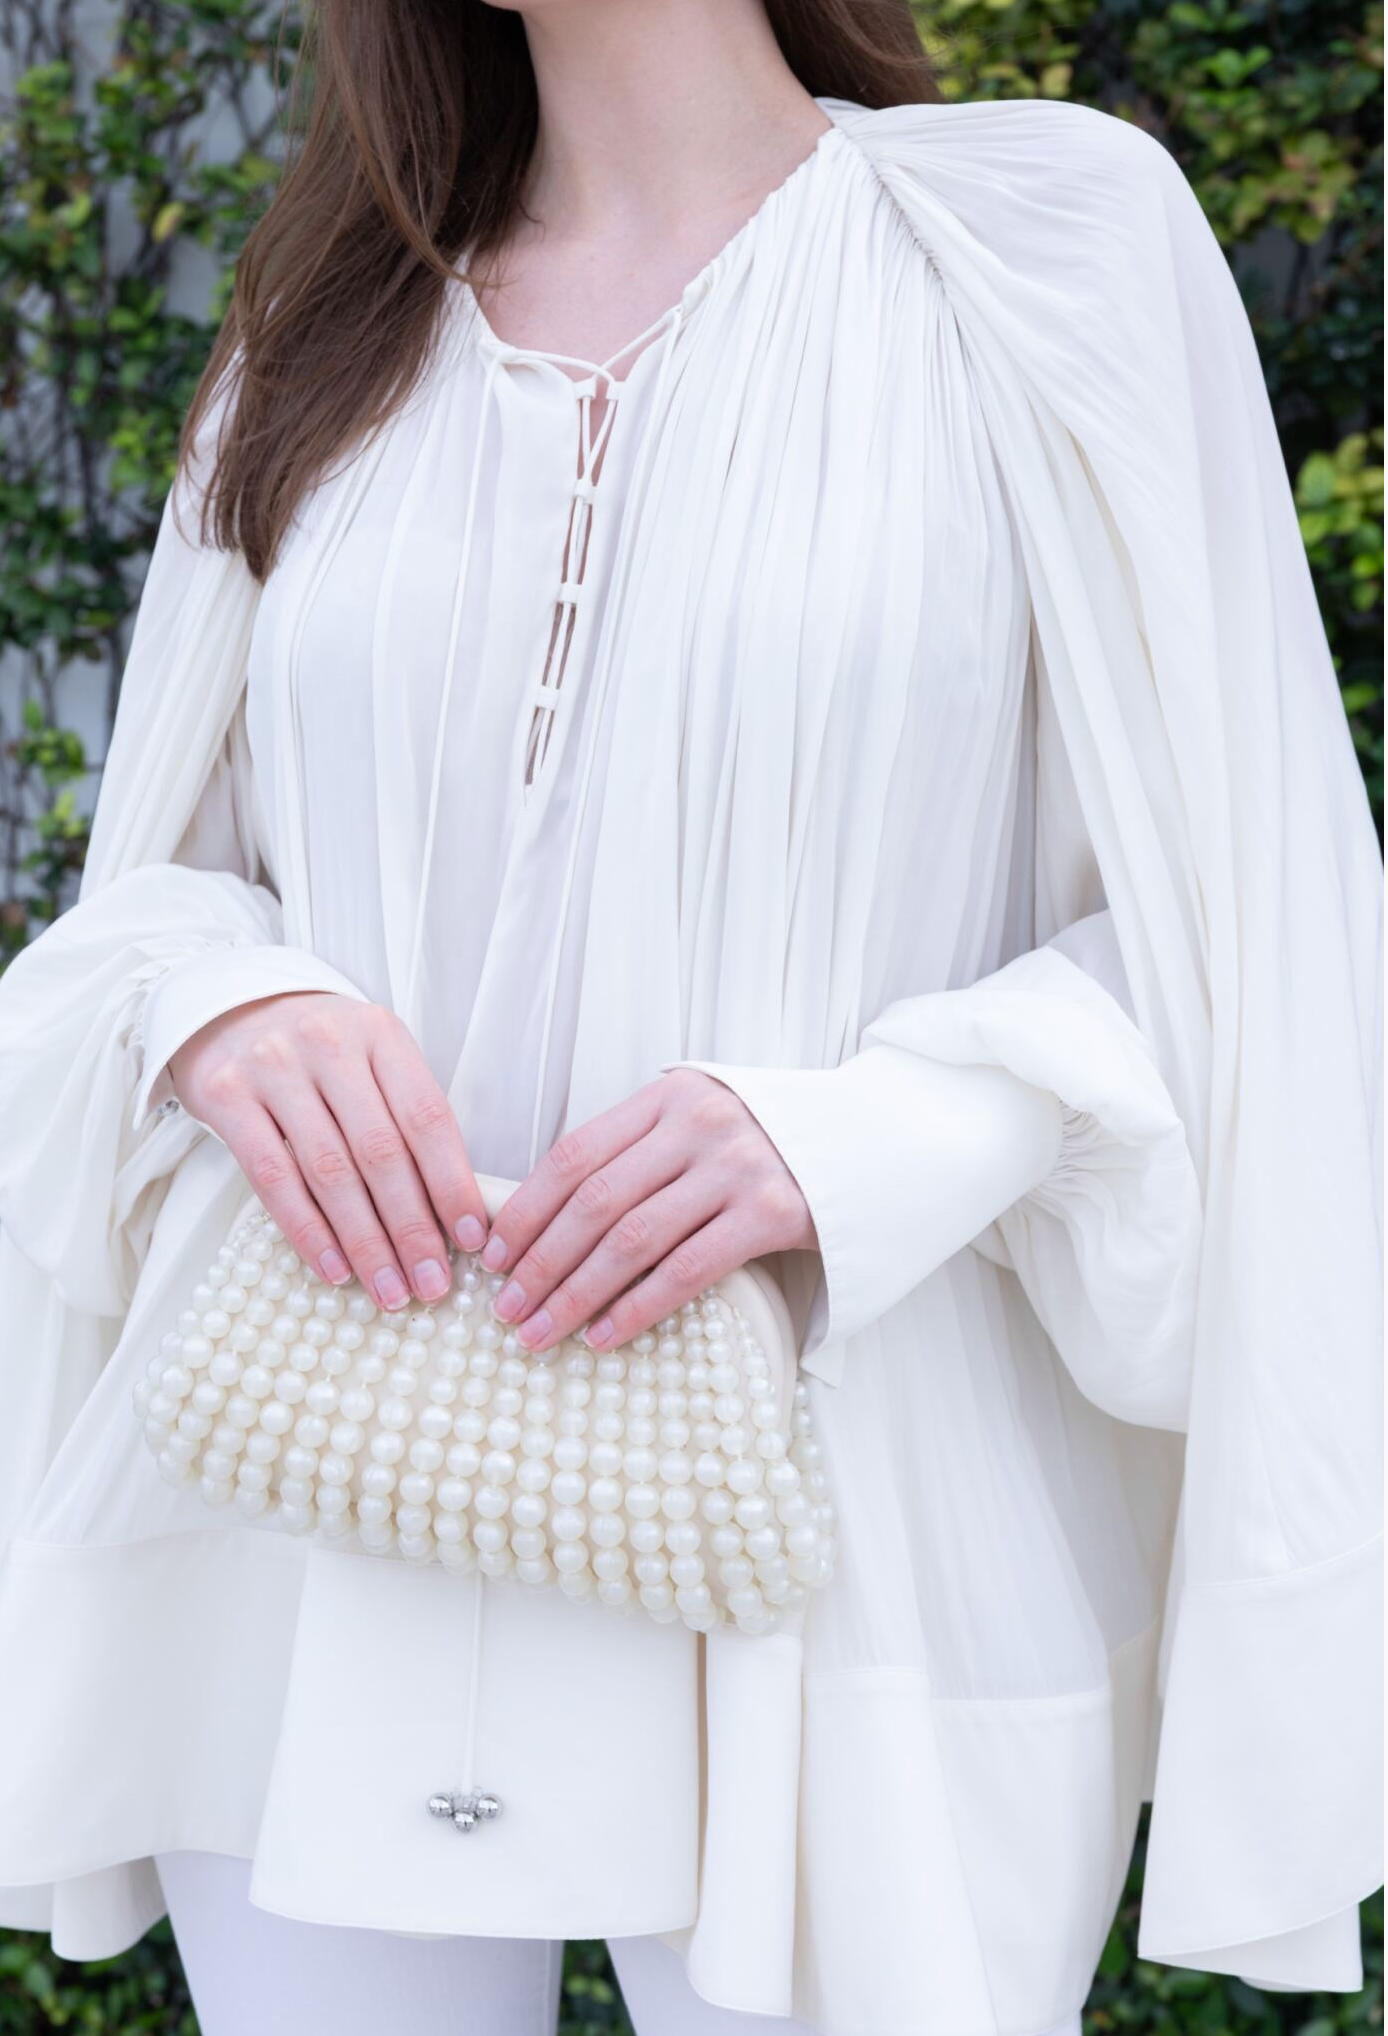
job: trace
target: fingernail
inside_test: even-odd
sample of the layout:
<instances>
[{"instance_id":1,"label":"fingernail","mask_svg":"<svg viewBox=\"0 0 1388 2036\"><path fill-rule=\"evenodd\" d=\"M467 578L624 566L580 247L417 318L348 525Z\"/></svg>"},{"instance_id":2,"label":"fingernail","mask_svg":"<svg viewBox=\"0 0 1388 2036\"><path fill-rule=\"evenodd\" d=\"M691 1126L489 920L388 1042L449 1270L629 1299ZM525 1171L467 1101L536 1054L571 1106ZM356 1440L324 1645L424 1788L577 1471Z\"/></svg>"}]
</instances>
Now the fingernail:
<instances>
[{"instance_id":1,"label":"fingernail","mask_svg":"<svg viewBox=\"0 0 1388 2036\"><path fill-rule=\"evenodd\" d=\"M341 1284L350 1278L350 1268L344 1257L337 1250L330 1248L322 1253L320 1260L320 1269L325 1279L334 1284Z\"/></svg>"},{"instance_id":2,"label":"fingernail","mask_svg":"<svg viewBox=\"0 0 1388 2036\"><path fill-rule=\"evenodd\" d=\"M504 1267L508 1254L508 1247L504 1238L498 1234L491 1237L482 1254L482 1262L489 1270L500 1270Z\"/></svg>"},{"instance_id":3,"label":"fingernail","mask_svg":"<svg viewBox=\"0 0 1388 2036\"><path fill-rule=\"evenodd\" d=\"M525 1303L525 1294L520 1284L513 1279L501 1291L494 1304L494 1312L500 1319L508 1321L520 1313Z\"/></svg>"},{"instance_id":4,"label":"fingernail","mask_svg":"<svg viewBox=\"0 0 1388 2036\"><path fill-rule=\"evenodd\" d=\"M486 1234L484 1226L475 1215L468 1215L460 1219L456 1227L457 1240L464 1249L471 1251L480 1251L484 1243Z\"/></svg>"},{"instance_id":5,"label":"fingernail","mask_svg":"<svg viewBox=\"0 0 1388 2036\"><path fill-rule=\"evenodd\" d=\"M520 1340L528 1348L532 1348L548 1336L552 1328L552 1317L547 1309L540 1309L525 1322L517 1332Z\"/></svg>"},{"instance_id":6,"label":"fingernail","mask_svg":"<svg viewBox=\"0 0 1388 2036\"><path fill-rule=\"evenodd\" d=\"M373 1284L376 1295L382 1306L393 1312L403 1308L408 1302L408 1290L400 1276L392 1269L388 1268L380 1271L374 1278Z\"/></svg>"},{"instance_id":7,"label":"fingernail","mask_svg":"<svg viewBox=\"0 0 1388 2036\"><path fill-rule=\"evenodd\" d=\"M603 1316L582 1332L584 1340L590 1347L598 1348L606 1344L612 1338L614 1326L610 1316Z\"/></svg>"},{"instance_id":8,"label":"fingernail","mask_svg":"<svg viewBox=\"0 0 1388 2036\"><path fill-rule=\"evenodd\" d=\"M413 1276L415 1286L422 1298L428 1301L438 1300L449 1288L449 1278L443 1266L437 1259L429 1258L415 1266Z\"/></svg>"}]
</instances>

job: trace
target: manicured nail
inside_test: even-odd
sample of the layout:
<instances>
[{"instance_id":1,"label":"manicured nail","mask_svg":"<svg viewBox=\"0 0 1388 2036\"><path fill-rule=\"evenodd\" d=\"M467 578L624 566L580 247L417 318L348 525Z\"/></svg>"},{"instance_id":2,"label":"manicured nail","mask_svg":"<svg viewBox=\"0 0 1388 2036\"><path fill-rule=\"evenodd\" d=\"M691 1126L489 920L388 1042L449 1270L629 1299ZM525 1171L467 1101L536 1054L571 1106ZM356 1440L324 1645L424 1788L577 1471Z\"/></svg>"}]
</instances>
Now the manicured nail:
<instances>
[{"instance_id":1,"label":"manicured nail","mask_svg":"<svg viewBox=\"0 0 1388 2036\"><path fill-rule=\"evenodd\" d=\"M611 1317L605 1315L582 1332L585 1343L594 1348L601 1348L612 1338L614 1327Z\"/></svg>"},{"instance_id":2,"label":"manicured nail","mask_svg":"<svg viewBox=\"0 0 1388 2036\"><path fill-rule=\"evenodd\" d=\"M490 1270L498 1271L504 1268L508 1255L508 1247L504 1238L499 1234L495 1234L489 1240L482 1254L482 1263Z\"/></svg>"},{"instance_id":3,"label":"manicured nail","mask_svg":"<svg viewBox=\"0 0 1388 2036\"><path fill-rule=\"evenodd\" d=\"M514 1278L503 1287L494 1304L494 1312L498 1318L507 1321L513 1320L522 1310L525 1304L525 1294L520 1284Z\"/></svg>"},{"instance_id":4,"label":"manicured nail","mask_svg":"<svg viewBox=\"0 0 1388 2036\"><path fill-rule=\"evenodd\" d=\"M421 1297L427 1301L437 1300L448 1290L450 1282L447 1272L437 1259L429 1258L416 1265L413 1272L414 1284Z\"/></svg>"},{"instance_id":5,"label":"manicured nail","mask_svg":"<svg viewBox=\"0 0 1388 2036\"><path fill-rule=\"evenodd\" d=\"M381 1305L389 1311L394 1312L406 1307L409 1297L408 1290L399 1275L392 1268L383 1268L374 1278L373 1284L375 1293Z\"/></svg>"},{"instance_id":6,"label":"manicured nail","mask_svg":"<svg viewBox=\"0 0 1388 2036\"><path fill-rule=\"evenodd\" d=\"M528 1348L533 1348L550 1334L552 1327L552 1318L548 1309L540 1309L523 1324L517 1332L520 1340Z\"/></svg>"},{"instance_id":7,"label":"manicured nail","mask_svg":"<svg viewBox=\"0 0 1388 2036\"><path fill-rule=\"evenodd\" d=\"M320 1269L325 1279L334 1284L340 1284L351 1278L350 1267L342 1254L335 1249L331 1248L324 1251L320 1259Z\"/></svg>"},{"instance_id":8,"label":"manicured nail","mask_svg":"<svg viewBox=\"0 0 1388 2036\"><path fill-rule=\"evenodd\" d=\"M484 1226L475 1215L468 1215L460 1219L456 1227L456 1235L459 1243L465 1250L480 1251L484 1243L486 1234Z\"/></svg>"}]
</instances>

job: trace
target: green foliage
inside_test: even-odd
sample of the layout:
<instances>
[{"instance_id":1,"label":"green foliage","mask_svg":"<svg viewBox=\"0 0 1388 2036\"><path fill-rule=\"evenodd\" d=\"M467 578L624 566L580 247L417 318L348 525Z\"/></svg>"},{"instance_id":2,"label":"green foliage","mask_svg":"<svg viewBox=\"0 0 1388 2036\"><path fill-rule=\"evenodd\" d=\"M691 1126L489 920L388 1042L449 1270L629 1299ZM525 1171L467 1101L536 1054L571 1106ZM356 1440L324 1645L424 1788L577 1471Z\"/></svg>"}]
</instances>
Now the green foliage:
<instances>
[{"instance_id":1,"label":"green foliage","mask_svg":"<svg viewBox=\"0 0 1388 2036\"><path fill-rule=\"evenodd\" d=\"M0 963L70 900L84 850L86 799L75 784L93 769L73 737L61 735L73 686L85 683L99 722L110 723L136 595L172 473L178 432L228 291L231 263L274 186L275 116L254 120L244 110L268 78L279 80L280 9L264 0L127 0L113 9L114 41L106 67L86 84L78 65L74 11L59 0L8 0L3 37L17 83L0 112L0 643L20 664L25 705L19 729L0 724ZM174 261L200 249L210 277L206 302L195 317L174 308L169 294ZM210 157L197 137L212 124L233 139L224 157ZM38 743L32 711L54 732L50 744ZM52 770L56 746L68 767Z\"/></svg>"}]
</instances>

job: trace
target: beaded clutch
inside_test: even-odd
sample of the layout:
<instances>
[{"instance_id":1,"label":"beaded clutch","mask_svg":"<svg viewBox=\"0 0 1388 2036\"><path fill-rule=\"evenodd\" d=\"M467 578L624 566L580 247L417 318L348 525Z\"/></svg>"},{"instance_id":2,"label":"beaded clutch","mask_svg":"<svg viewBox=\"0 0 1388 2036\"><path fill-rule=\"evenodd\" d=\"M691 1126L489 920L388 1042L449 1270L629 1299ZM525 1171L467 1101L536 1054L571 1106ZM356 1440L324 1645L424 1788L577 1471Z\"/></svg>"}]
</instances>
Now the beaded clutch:
<instances>
[{"instance_id":1,"label":"beaded clutch","mask_svg":"<svg viewBox=\"0 0 1388 2036\"><path fill-rule=\"evenodd\" d=\"M789 1311L773 1278L755 1262L722 1279L650 1332L612 1351L594 1354L575 1338L533 1358L490 1305L505 1279L482 1267L478 1252L451 1251L451 1291L437 1304L385 1312L356 1280L335 1288L302 1262L257 1198L250 1201L134 1390L135 1408L163 1476L259 1524L385 1555L557 1586L570 1596L706 1631L728 1622L750 1635L773 1632L833 1573L834 1519L804 1383L797 1380ZM484 1177L478 1184L493 1215L513 1184Z\"/></svg>"}]
</instances>

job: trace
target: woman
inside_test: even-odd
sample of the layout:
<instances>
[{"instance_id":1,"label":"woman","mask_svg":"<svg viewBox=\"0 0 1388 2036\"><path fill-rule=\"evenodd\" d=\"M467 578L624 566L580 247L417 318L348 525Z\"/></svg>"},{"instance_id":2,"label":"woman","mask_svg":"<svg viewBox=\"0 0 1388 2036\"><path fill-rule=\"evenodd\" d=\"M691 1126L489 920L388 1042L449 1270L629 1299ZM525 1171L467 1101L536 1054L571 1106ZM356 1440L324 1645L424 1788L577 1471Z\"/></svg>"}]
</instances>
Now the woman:
<instances>
[{"instance_id":1,"label":"woman","mask_svg":"<svg viewBox=\"0 0 1388 2036\"><path fill-rule=\"evenodd\" d=\"M208 2035L247 2028L549 2030L563 1938L606 1935L640 2036L745 2030L757 2014L837 2036L1026 2036L1075 2027L1123 1880L1141 1799L1154 1798L1141 1952L1298 1988L1359 1985L1355 1903L1379 1881L1374 1820L1377 856L1246 318L1193 194L1160 146L1113 117L1055 103L937 104L904 6L837 0L555 0L386 14L362 1L323 12L308 144L247 249L149 573L78 905L12 965L0 996L7 1421L15 1527L0 1603L0 1841L6 1920L39 1922L70 1955L115 1952L170 1907ZM325 1279L360 1276L387 1306L440 1292L453 1242L509 1276L497 1309L530 1351L622 1341L737 1264L768 1256L785 1286L841 1522L838 1568L801 1629L760 1639L606 1616L552 1593L255 1532L152 1476L128 1393L245 1195L245 1175ZM505 1814L464 1846L423 1813L470 1732ZM489 1223L476 1174L519 1183Z\"/></svg>"}]
</instances>

